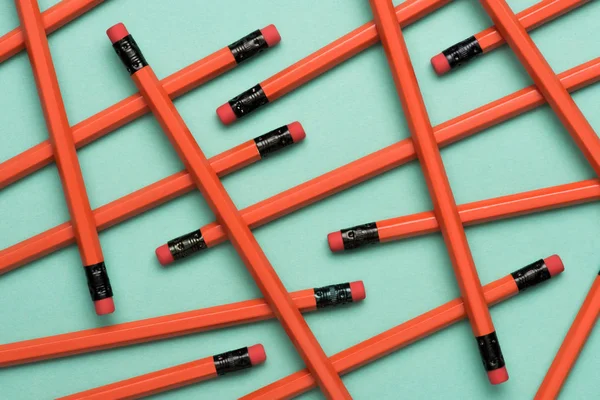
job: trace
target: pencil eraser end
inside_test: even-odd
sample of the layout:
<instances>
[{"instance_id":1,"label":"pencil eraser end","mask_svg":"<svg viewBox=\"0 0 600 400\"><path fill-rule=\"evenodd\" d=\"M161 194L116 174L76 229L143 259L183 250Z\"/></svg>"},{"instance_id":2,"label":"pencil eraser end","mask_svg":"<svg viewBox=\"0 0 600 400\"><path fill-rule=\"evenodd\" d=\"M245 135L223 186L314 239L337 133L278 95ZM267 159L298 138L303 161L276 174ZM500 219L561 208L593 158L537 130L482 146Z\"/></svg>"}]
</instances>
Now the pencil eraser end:
<instances>
[{"instance_id":1,"label":"pencil eraser end","mask_svg":"<svg viewBox=\"0 0 600 400\"><path fill-rule=\"evenodd\" d=\"M351 282L350 285L352 300L354 302L363 301L366 297L366 293L363 281L354 281L356 282Z\"/></svg>"},{"instance_id":2,"label":"pencil eraser end","mask_svg":"<svg viewBox=\"0 0 600 400\"><path fill-rule=\"evenodd\" d=\"M102 299L94 302L94 304L95 310L97 315L105 315L113 313L115 311L115 307L114 302L112 297Z\"/></svg>"},{"instance_id":3,"label":"pencil eraser end","mask_svg":"<svg viewBox=\"0 0 600 400\"><path fill-rule=\"evenodd\" d=\"M107 34L109 38L113 44L120 40L129 35L129 33L123 23L117 23L106 31Z\"/></svg>"},{"instance_id":4,"label":"pencil eraser end","mask_svg":"<svg viewBox=\"0 0 600 400\"><path fill-rule=\"evenodd\" d=\"M341 231L336 231L338 232L333 232L328 234L327 238L330 249L333 252L339 252L344 250L344 246Z\"/></svg>"},{"instance_id":5,"label":"pencil eraser end","mask_svg":"<svg viewBox=\"0 0 600 400\"><path fill-rule=\"evenodd\" d=\"M506 367L501 368L490 371L487 371L488 378L489 380L492 385L497 385L506 382L509 378Z\"/></svg>"},{"instance_id":6,"label":"pencil eraser end","mask_svg":"<svg viewBox=\"0 0 600 400\"><path fill-rule=\"evenodd\" d=\"M252 366L260 364L264 362L265 362L266 358L267 358L266 353L262 344L257 344L247 348L247 349Z\"/></svg>"},{"instance_id":7,"label":"pencil eraser end","mask_svg":"<svg viewBox=\"0 0 600 400\"><path fill-rule=\"evenodd\" d=\"M226 103L217 108L216 112L219 118L223 124L228 125L229 125L234 122L237 118L232 108L229 103Z\"/></svg>"},{"instance_id":8,"label":"pencil eraser end","mask_svg":"<svg viewBox=\"0 0 600 400\"><path fill-rule=\"evenodd\" d=\"M442 75L451 70L450 65L446 57L443 53L441 53L431 58L431 64L434 70L438 75Z\"/></svg>"},{"instance_id":9,"label":"pencil eraser end","mask_svg":"<svg viewBox=\"0 0 600 400\"><path fill-rule=\"evenodd\" d=\"M306 136L305 132L302 126L299 122L296 121L289 124L287 126L294 143L298 143L298 142L303 140Z\"/></svg>"},{"instance_id":10,"label":"pencil eraser end","mask_svg":"<svg viewBox=\"0 0 600 400\"><path fill-rule=\"evenodd\" d=\"M268 46L268 47L272 47L276 45L281 41L281 37L276 27L272 24L260 30L263 37Z\"/></svg>"},{"instance_id":11,"label":"pencil eraser end","mask_svg":"<svg viewBox=\"0 0 600 400\"><path fill-rule=\"evenodd\" d=\"M156 249L155 252L157 258L161 265L164 266L168 265L174 261L174 259L170 251L168 244L164 244Z\"/></svg>"},{"instance_id":12,"label":"pencil eraser end","mask_svg":"<svg viewBox=\"0 0 600 400\"><path fill-rule=\"evenodd\" d=\"M558 255L555 254L544 259L544 262L551 276L552 277L557 275L563 272L564 270L564 265L561 259Z\"/></svg>"}]
</instances>

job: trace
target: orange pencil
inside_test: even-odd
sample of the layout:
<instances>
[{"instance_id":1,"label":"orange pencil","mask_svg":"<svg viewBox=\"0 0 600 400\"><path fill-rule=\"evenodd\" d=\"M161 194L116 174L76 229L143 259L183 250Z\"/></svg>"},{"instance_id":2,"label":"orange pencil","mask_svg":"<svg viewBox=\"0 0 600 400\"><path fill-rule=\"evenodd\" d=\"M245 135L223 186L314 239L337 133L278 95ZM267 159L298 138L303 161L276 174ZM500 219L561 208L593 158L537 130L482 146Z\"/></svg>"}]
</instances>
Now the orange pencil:
<instances>
[{"instance_id":1,"label":"orange pencil","mask_svg":"<svg viewBox=\"0 0 600 400\"><path fill-rule=\"evenodd\" d=\"M245 222L253 229L328 197L415 159L416 153L411 139L405 139L310 180L246 208L241 211ZM544 99L535 86L530 86L436 126L434 132L439 146L446 146L488 128L545 103ZM600 57L564 72L560 76L562 82L568 90L574 90L595 82L600 78ZM198 247L197 251L215 246L225 241L227 237L221 225L216 221L199 228L205 246ZM0 273L3 265L1 252L0 252Z\"/></svg>"},{"instance_id":2,"label":"orange pencil","mask_svg":"<svg viewBox=\"0 0 600 400\"><path fill-rule=\"evenodd\" d=\"M105 400L138 399L218 377L225 374L253 367L262 363L267 359L264 347L260 344L255 345L219 354L154 372L121 381L63 397L58 398L64 400Z\"/></svg>"},{"instance_id":3,"label":"orange pencil","mask_svg":"<svg viewBox=\"0 0 600 400\"><path fill-rule=\"evenodd\" d=\"M330 358L339 374L346 374L388 355L468 317L462 298L457 298L423 314L344 350L334 355ZM563 271L564 267L559 257L555 255L531 264L483 287L484 294L487 304L494 305L559 274ZM308 370L304 369L279 380L252 393L243 397L244 400L264 400L287 399L301 394L315 387L315 381Z\"/></svg>"},{"instance_id":4,"label":"orange pencil","mask_svg":"<svg viewBox=\"0 0 600 400\"><path fill-rule=\"evenodd\" d=\"M6 367L65 357L150 342L244 324L275 318L273 311L264 299L255 299L228 304L102 327L0 345L0 367ZM361 301L366 297L365 287L362 281L350 282L303 290L290 293L294 306L302 312L309 312Z\"/></svg>"},{"instance_id":5,"label":"orange pencil","mask_svg":"<svg viewBox=\"0 0 600 400\"><path fill-rule=\"evenodd\" d=\"M102 206L93 211L96 227L100 231L127 220L190 191L196 187L187 171L181 171ZM211 166L219 176L225 176L242 168L258 161L292 143L288 141L285 132L291 129L296 132L295 141L304 139L304 131L297 121L264 134L213 157L209 161ZM74 233L72 223L66 222L10 247L0 251L0 274L10 271L25 264L62 248L74 242Z\"/></svg>"},{"instance_id":6,"label":"orange pencil","mask_svg":"<svg viewBox=\"0 0 600 400\"><path fill-rule=\"evenodd\" d=\"M576 317L551 365L538 391L535 396L535 400L547 400L556 399L558 395L587 340L598 319L600 311L600 273L595 279Z\"/></svg>"},{"instance_id":7,"label":"orange pencil","mask_svg":"<svg viewBox=\"0 0 600 400\"><path fill-rule=\"evenodd\" d=\"M490 52L504 43L504 39L495 27L490 27L468 38L453 45L431 59L431 63L433 68L438 75L442 75L466 63L480 55ZM528 31L534 29L579 7L589 2L591 0L543 0L516 14L520 24Z\"/></svg>"},{"instance_id":8,"label":"orange pencil","mask_svg":"<svg viewBox=\"0 0 600 400\"><path fill-rule=\"evenodd\" d=\"M479 0L483 7L495 24L497 28L516 55L573 139L598 176L600 176L600 139L566 90L564 88L550 66L507 4L505 0Z\"/></svg>"},{"instance_id":9,"label":"orange pencil","mask_svg":"<svg viewBox=\"0 0 600 400\"><path fill-rule=\"evenodd\" d=\"M593 179L524 192L470 203L458 206L459 215L463 224L469 226L539 212L600 200L600 183L597 179ZM423 212L360 225L328 234L329 248L334 252L358 248L368 244L383 243L435 232L439 230L439 225L433 211Z\"/></svg>"},{"instance_id":10,"label":"orange pencil","mask_svg":"<svg viewBox=\"0 0 600 400\"><path fill-rule=\"evenodd\" d=\"M103 2L105 0L62 0L42 13L42 21L46 34L50 34L59 28L65 25ZM0 38L0 63L10 58L21 51L25 49L25 42L23 32L21 28L16 28Z\"/></svg>"},{"instance_id":11,"label":"orange pencil","mask_svg":"<svg viewBox=\"0 0 600 400\"><path fill-rule=\"evenodd\" d=\"M280 39L279 33L272 24L262 29L255 31L229 45L161 80L164 89L172 98L176 98L221 75L247 60L278 43ZM76 124L72 129L72 135L77 149L115 130L136 119L150 111L145 101L140 94L134 94L106 109ZM51 143L45 141L0 164L0 189L34 172L51 163L54 158Z\"/></svg>"},{"instance_id":12,"label":"orange pencil","mask_svg":"<svg viewBox=\"0 0 600 400\"><path fill-rule=\"evenodd\" d=\"M51 56L37 0L15 0L20 21L24 31L26 44L41 103L54 152L57 156L57 165L65 197L75 232L75 237L86 274L89 289L97 314L102 315L114 312L113 294L106 268L94 220L77 156Z\"/></svg>"},{"instance_id":13,"label":"orange pencil","mask_svg":"<svg viewBox=\"0 0 600 400\"><path fill-rule=\"evenodd\" d=\"M259 288L309 369L316 375L322 390L329 399L350 399L350 395L330 363L321 347L292 301L281 281L243 219L167 94L161 86L152 69L148 65L137 45L123 24L117 24L109 29L107 33L115 50L130 73L132 78L200 191L212 210L219 218L226 228L229 237Z\"/></svg>"},{"instance_id":14,"label":"orange pencil","mask_svg":"<svg viewBox=\"0 0 600 400\"><path fill-rule=\"evenodd\" d=\"M401 31L396 21L391 0L369 0L379 34L408 124L413 142L434 206L434 210L442 232L458 284L480 352L490 383L501 384L509 379L501 349L483 293L481 285L445 170L433 131Z\"/></svg>"},{"instance_id":15,"label":"orange pencil","mask_svg":"<svg viewBox=\"0 0 600 400\"><path fill-rule=\"evenodd\" d=\"M217 109L217 114L223 124L230 124L244 116L290 92L373 45L379 41L375 24L371 21L363 25L306 57L230 100ZM406 0L395 8L397 21L402 26L406 26L418 20L451 1L452 0Z\"/></svg>"},{"instance_id":16,"label":"orange pencil","mask_svg":"<svg viewBox=\"0 0 600 400\"><path fill-rule=\"evenodd\" d=\"M242 210L242 215L251 228L255 228L326 198L410 161L416 158L411 138L370 154ZM436 126L434 130L439 146L445 146L495 125L545 103L544 98L533 85ZM158 206L191 190L195 186L186 172L180 172L94 210L98 229L102 230ZM22 242L0 251L0 274L7 272L73 243L73 232L68 222L57 226ZM600 77L600 57L561 73L561 81L569 91L573 91L596 82ZM258 156L256 146L250 141L209 160L218 174L225 175L242 166L231 162L233 157L240 152L240 161L249 163ZM220 224L214 222L201 228L201 233L207 249L225 241L227 237Z\"/></svg>"}]
</instances>

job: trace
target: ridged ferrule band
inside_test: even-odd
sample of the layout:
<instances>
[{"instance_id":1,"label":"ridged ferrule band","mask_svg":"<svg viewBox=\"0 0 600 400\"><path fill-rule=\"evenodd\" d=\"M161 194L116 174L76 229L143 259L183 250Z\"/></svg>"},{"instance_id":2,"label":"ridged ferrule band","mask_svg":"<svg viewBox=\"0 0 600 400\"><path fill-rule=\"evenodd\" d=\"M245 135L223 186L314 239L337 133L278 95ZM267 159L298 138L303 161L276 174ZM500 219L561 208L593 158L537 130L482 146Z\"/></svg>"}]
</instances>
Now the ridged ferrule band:
<instances>
[{"instance_id":1,"label":"ridged ferrule band","mask_svg":"<svg viewBox=\"0 0 600 400\"><path fill-rule=\"evenodd\" d=\"M167 243L170 252L174 260L182 259L190 255L207 248L208 247L203 237L200 229L197 230L171 240Z\"/></svg>"},{"instance_id":2,"label":"ridged ferrule band","mask_svg":"<svg viewBox=\"0 0 600 400\"><path fill-rule=\"evenodd\" d=\"M148 65L148 64L137 44L131 35L129 35L114 43L113 47L130 74L133 74L144 67Z\"/></svg>"},{"instance_id":3,"label":"ridged ferrule band","mask_svg":"<svg viewBox=\"0 0 600 400\"><path fill-rule=\"evenodd\" d=\"M543 259L541 259L520 269L516 271L511 274L520 292L525 290L528 288L536 285L551 278L550 272L545 264Z\"/></svg>"},{"instance_id":4,"label":"ridged ferrule band","mask_svg":"<svg viewBox=\"0 0 600 400\"><path fill-rule=\"evenodd\" d=\"M451 68L455 68L481 54L482 50L479 43L475 37L472 36L450 47L442 52L446 58Z\"/></svg>"},{"instance_id":5,"label":"ridged ferrule band","mask_svg":"<svg viewBox=\"0 0 600 400\"><path fill-rule=\"evenodd\" d=\"M235 97L228 102L237 118L240 118L250 113L265 104L267 104L269 101L259 83L257 85Z\"/></svg>"},{"instance_id":6,"label":"ridged ferrule band","mask_svg":"<svg viewBox=\"0 0 600 400\"><path fill-rule=\"evenodd\" d=\"M314 296L316 301L316 305L318 309L340 305L353 302L350 284L348 283L344 283L342 284L338 284L326 286L318 288L314 288Z\"/></svg>"},{"instance_id":7,"label":"ridged ferrule band","mask_svg":"<svg viewBox=\"0 0 600 400\"><path fill-rule=\"evenodd\" d=\"M294 143L293 139L287 125L285 125L255 138L254 141L259 152L262 158L264 158L277 151Z\"/></svg>"},{"instance_id":8,"label":"ridged ferrule band","mask_svg":"<svg viewBox=\"0 0 600 400\"><path fill-rule=\"evenodd\" d=\"M342 229L341 232L344 248L345 250L354 249L362 246L368 244L378 243L379 241L378 229L375 223L369 223L360 225L346 229Z\"/></svg>"},{"instance_id":9,"label":"ridged ferrule band","mask_svg":"<svg viewBox=\"0 0 600 400\"><path fill-rule=\"evenodd\" d=\"M237 63L238 64L258 54L269 47L260 30L256 30L228 46Z\"/></svg>"},{"instance_id":10,"label":"ridged ferrule band","mask_svg":"<svg viewBox=\"0 0 600 400\"><path fill-rule=\"evenodd\" d=\"M84 267L90 294L93 301L96 301L111 297L113 296L112 288L110 282L104 262L98 263Z\"/></svg>"},{"instance_id":11,"label":"ridged ferrule band","mask_svg":"<svg viewBox=\"0 0 600 400\"><path fill-rule=\"evenodd\" d=\"M233 372L249 368L252 366L247 347L215 355L213 357L214 364L218 375L223 375L227 373Z\"/></svg>"},{"instance_id":12,"label":"ridged ferrule band","mask_svg":"<svg viewBox=\"0 0 600 400\"><path fill-rule=\"evenodd\" d=\"M488 371L496 370L505 366L505 362L501 350L495 330L492 333L482 336L476 338L481 356L484 367Z\"/></svg>"}]
</instances>

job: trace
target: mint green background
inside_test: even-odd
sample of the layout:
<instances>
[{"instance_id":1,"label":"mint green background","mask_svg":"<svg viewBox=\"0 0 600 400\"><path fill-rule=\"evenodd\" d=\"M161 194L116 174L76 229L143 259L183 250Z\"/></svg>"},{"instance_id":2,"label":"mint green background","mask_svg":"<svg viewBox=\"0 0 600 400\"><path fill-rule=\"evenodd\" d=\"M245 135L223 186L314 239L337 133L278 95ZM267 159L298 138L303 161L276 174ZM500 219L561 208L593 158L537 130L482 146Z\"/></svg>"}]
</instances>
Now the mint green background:
<instances>
[{"instance_id":1,"label":"mint green background","mask_svg":"<svg viewBox=\"0 0 600 400\"><path fill-rule=\"evenodd\" d=\"M283 38L282 45L176 101L178 108L208 156L216 154L292 120L301 120L308 134L306 142L223 179L237 206L244 207L409 136L381 46L376 46L230 128L220 125L213 110L225 101L372 18L367 1L279 1L109 0L51 36L50 44L70 121L73 125L136 91L103 32L118 20L126 23L161 79L269 22L277 25ZM448 399L527 399L533 396L597 272L600 243L600 209L594 203L466 229L482 281L491 282L536 259L558 252L567 266L565 275L492 309L511 377L507 384L493 388L486 382L468 324L464 322L343 377L355 399L441 398ZM436 234L340 255L328 252L325 236L328 232L360 223L428 210L432 208L418 164L414 162L256 230L257 238L290 291L363 278L369 295L365 303L308 315L307 320L326 352L331 355L456 297L458 293L441 235ZM6 343L259 297L259 292L229 243L163 270L154 259L154 248L166 240L214 220L200 194L190 194L100 234L115 293L117 312L109 317L96 317L91 308L76 246L71 246L0 278L0 343ZM268 362L259 368L156 396L165 399L236 398L301 368L303 364L278 323L271 321L131 347L0 370L0 399L41 399L65 395L250 344L263 342L268 354ZM594 174L548 107L543 107L447 148L442 153L457 201L462 203L591 178ZM432 122L438 124L532 83L506 46L442 80L429 67L429 57L491 24L476 0L457 0L405 30L406 38ZM183 168L153 118L148 115L78 151L88 191L94 209ZM69 219L55 167L50 166L0 192L0 248L5 248ZM27 56L23 53L0 65L0 160L5 160L48 138ZM600 3L594 2L534 32L533 37L557 73L598 56ZM600 331L596 328L563 391L563 399L595 398L599 393ZM579 91L574 97L593 126L600 130L598 85ZM12 1L4 0L0 6L0 32L7 32L19 24ZM518 12L536 1L512 0L508 3ZM42 10L58 1L40 0ZM322 398L314 390L305 399Z\"/></svg>"}]
</instances>

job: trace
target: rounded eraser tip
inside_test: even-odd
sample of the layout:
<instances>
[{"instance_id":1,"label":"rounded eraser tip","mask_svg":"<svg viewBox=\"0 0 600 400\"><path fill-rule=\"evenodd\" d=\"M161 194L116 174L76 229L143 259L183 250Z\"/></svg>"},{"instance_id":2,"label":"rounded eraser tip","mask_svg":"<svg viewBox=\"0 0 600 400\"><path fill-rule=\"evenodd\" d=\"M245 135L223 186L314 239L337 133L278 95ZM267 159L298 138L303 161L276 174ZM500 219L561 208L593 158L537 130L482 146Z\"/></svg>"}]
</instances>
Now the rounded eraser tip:
<instances>
[{"instance_id":1,"label":"rounded eraser tip","mask_svg":"<svg viewBox=\"0 0 600 400\"><path fill-rule=\"evenodd\" d=\"M363 301L366 297L366 293L363 281L356 281L350 283L351 294L353 302Z\"/></svg>"},{"instance_id":2,"label":"rounded eraser tip","mask_svg":"<svg viewBox=\"0 0 600 400\"><path fill-rule=\"evenodd\" d=\"M563 272L564 270L564 265L561 259L558 255L555 254L544 259L544 262L549 272L552 277L557 275Z\"/></svg>"},{"instance_id":3,"label":"rounded eraser tip","mask_svg":"<svg viewBox=\"0 0 600 400\"><path fill-rule=\"evenodd\" d=\"M328 234L327 238L330 249L333 252L339 252L344 250L344 246L341 231L336 231L338 232L333 232Z\"/></svg>"},{"instance_id":4,"label":"rounded eraser tip","mask_svg":"<svg viewBox=\"0 0 600 400\"><path fill-rule=\"evenodd\" d=\"M129 35L129 33L123 23L117 23L106 31L107 34L109 38L113 44L118 41Z\"/></svg>"},{"instance_id":5,"label":"rounded eraser tip","mask_svg":"<svg viewBox=\"0 0 600 400\"><path fill-rule=\"evenodd\" d=\"M298 142L303 140L306 136L306 134L302 126L299 122L296 121L289 124L287 126L294 143L298 143Z\"/></svg>"},{"instance_id":6,"label":"rounded eraser tip","mask_svg":"<svg viewBox=\"0 0 600 400\"><path fill-rule=\"evenodd\" d=\"M97 315L104 315L113 313L115 311L115 307L114 302L112 297L102 299L94 302L94 304L95 310Z\"/></svg>"},{"instance_id":7,"label":"rounded eraser tip","mask_svg":"<svg viewBox=\"0 0 600 400\"><path fill-rule=\"evenodd\" d=\"M446 73L451 69L448 61L443 53L441 53L431 58L431 64L434 70L438 75L442 75Z\"/></svg>"},{"instance_id":8,"label":"rounded eraser tip","mask_svg":"<svg viewBox=\"0 0 600 400\"><path fill-rule=\"evenodd\" d=\"M272 47L276 45L281 41L281 37L276 27L272 24L271 24L266 27L260 30L262 35L265 40L265 41L269 47Z\"/></svg>"},{"instance_id":9,"label":"rounded eraser tip","mask_svg":"<svg viewBox=\"0 0 600 400\"><path fill-rule=\"evenodd\" d=\"M232 108L229 103L226 103L217 108L216 112L219 118L223 124L228 125L234 122L237 118Z\"/></svg>"},{"instance_id":10,"label":"rounded eraser tip","mask_svg":"<svg viewBox=\"0 0 600 400\"><path fill-rule=\"evenodd\" d=\"M489 380L492 385L497 385L506 382L509 378L506 367L501 368L490 371L487 371L488 378Z\"/></svg>"},{"instance_id":11,"label":"rounded eraser tip","mask_svg":"<svg viewBox=\"0 0 600 400\"><path fill-rule=\"evenodd\" d=\"M169 248L168 244L164 244L156 249L155 252L157 258L161 265L164 266L168 265L174 261L174 259L169 249Z\"/></svg>"},{"instance_id":12,"label":"rounded eraser tip","mask_svg":"<svg viewBox=\"0 0 600 400\"><path fill-rule=\"evenodd\" d=\"M266 358L267 358L266 353L262 344L255 344L257 345L249 346L247 349L251 363L254 366L262 363L265 362Z\"/></svg>"}]
</instances>

